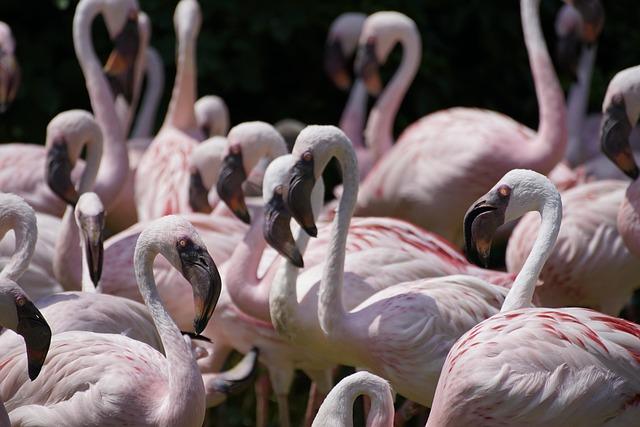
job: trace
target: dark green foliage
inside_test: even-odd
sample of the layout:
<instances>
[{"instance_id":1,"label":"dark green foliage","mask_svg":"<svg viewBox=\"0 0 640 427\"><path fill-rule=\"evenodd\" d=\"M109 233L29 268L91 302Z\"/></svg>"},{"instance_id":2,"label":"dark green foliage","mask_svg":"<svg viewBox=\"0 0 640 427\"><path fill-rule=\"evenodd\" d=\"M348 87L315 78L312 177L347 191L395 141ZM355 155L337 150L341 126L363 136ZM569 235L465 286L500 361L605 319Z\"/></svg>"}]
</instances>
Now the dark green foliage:
<instances>
[{"instance_id":1,"label":"dark green foliage","mask_svg":"<svg viewBox=\"0 0 640 427\"><path fill-rule=\"evenodd\" d=\"M327 28L334 17L343 11L358 10L370 12L392 8L406 13L416 21L422 33L424 52L422 67L402 107L396 125L397 131L429 112L456 105L485 107L503 112L533 127L537 122L537 107L520 28L517 0L487 2L483 0L454 1L448 0L303 1L277 0L268 1L202 0L201 4L204 17L198 48L199 94L215 93L223 97L229 105L233 123L255 119L273 122L284 117L294 117L308 123L336 123L346 96L332 87L322 70L322 52ZM71 26L76 0L39 0L35 2L4 0L0 4L0 18L12 26L18 43L17 54L23 70L23 83L15 103L8 113L0 117L0 140L21 140L42 143L47 122L55 113L72 108L90 108L84 82L73 51ZM598 110L608 81L618 70L640 63L640 33L637 29L639 14L635 0L605 0L607 19L599 51L591 99L591 110ZM161 113L166 109L175 68L175 48L172 15L176 1L141 0L141 6L151 17L153 24L152 44L159 49L165 61L167 86ZM554 42L553 19L561 1L542 1L542 17L548 42ZM94 27L100 57L105 58L110 46L103 23L99 20ZM400 53L396 51L383 72L389 77L399 60Z\"/></svg>"}]
</instances>

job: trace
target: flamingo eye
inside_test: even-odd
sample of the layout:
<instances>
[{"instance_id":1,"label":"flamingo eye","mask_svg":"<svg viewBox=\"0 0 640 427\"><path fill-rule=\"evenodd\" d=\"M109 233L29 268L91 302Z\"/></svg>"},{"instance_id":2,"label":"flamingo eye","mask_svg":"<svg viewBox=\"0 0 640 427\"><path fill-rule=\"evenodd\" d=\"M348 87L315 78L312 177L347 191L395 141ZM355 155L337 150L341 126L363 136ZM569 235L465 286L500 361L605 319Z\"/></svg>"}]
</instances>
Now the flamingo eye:
<instances>
[{"instance_id":1,"label":"flamingo eye","mask_svg":"<svg viewBox=\"0 0 640 427\"><path fill-rule=\"evenodd\" d=\"M21 307L25 305L26 303L27 302L25 297L21 296L20 296L16 298L16 305L19 307Z\"/></svg>"},{"instance_id":2,"label":"flamingo eye","mask_svg":"<svg viewBox=\"0 0 640 427\"><path fill-rule=\"evenodd\" d=\"M310 152L312 151L305 151L302 155L302 159L307 162L310 162L313 158L313 154Z\"/></svg>"},{"instance_id":3,"label":"flamingo eye","mask_svg":"<svg viewBox=\"0 0 640 427\"><path fill-rule=\"evenodd\" d=\"M178 245L182 248L185 248L187 246L187 242L186 239L181 239L178 241Z\"/></svg>"},{"instance_id":4,"label":"flamingo eye","mask_svg":"<svg viewBox=\"0 0 640 427\"><path fill-rule=\"evenodd\" d=\"M500 197L504 198L509 197L511 192L511 188L508 185L504 184L506 185L501 185L498 189L498 193Z\"/></svg>"},{"instance_id":5,"label":"flamingo eye","mask_svg":"<svg viewBox=\"0 0 640 427\"><path fill-rule=\"evenodd\" d=\"M230 145L229 150L229 152L233 155L237 155L240 153L241 149L238 145Z\"/></svg>"}]
</instances>

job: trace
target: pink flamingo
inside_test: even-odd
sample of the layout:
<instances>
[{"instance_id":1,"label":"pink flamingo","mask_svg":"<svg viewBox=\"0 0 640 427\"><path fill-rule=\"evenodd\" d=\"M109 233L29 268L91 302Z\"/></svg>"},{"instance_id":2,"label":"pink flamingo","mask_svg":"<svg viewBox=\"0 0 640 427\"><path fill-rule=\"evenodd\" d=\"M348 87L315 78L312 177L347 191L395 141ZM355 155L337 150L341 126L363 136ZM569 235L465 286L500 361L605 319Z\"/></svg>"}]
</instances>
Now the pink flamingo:
<instances>
[{"instance_id":1,"label":"pink flamingo","mask_svg":"<svg viewBox=\"0 0 640 427\"><path fill-rule=\"evenodd\" d=\"M135 181L135 196L140 220L145 221L172 213L191 213L186 190L189 180L188 159L191 152L202 137L197 126L194 110L196 91L196 78L195 52L197 36L200 28L201 18L199 4L194 0L181 0L176 8L174 19L178 43L177 56L177 71L171 101L163 126L140 160Z\"/></svg>"},{"instance_id":2,"label":"pink flamingo","mask_svg":"<svg viewBox=\"0 0 640 427\"><path fill-rule=\"evenodd\" d=\"M9 351L0 357L2 361L0 392L13 423L19 425L42 422L43 418L55 425L69 424L71 419L76 425L97 424L125 424L134 422L139 425L188 426L200 426L204 418L205 406L204 389L201 376L189 346L165 308L155 286L152 267L154 258L160 253L189 280L200 297L195 301L196 315L194 322L196 333L202 332L211 317L221 286L217 270L202 241L189 223L175 216L168 216L152 222L140 236L136 246L135 265L139 287L160 336L166 356L141 342L117 334L101 334L79 331L61 333L53 337L41 379L28 383L23 373L24 367L19 351ZM87 384L91 384L91 393L87 393Z\"/></svg>"},{"instance_id":3,"label":"pink flamingo","mask_svg":"<svg viewBox=\"0 0 640 427\"><path fill-rule=\"evenodd\" d=\"M337 427L353 427L353 404L358 396L368 396L371 401L371 407L366 422L366 427L392 427L394 410L392 391L387 381L375 375L365 372L358 372L341 380L331 391L320 408L314 421L312 427L332 426Z\"/></svg>"},{"instance_id":4,"label":"pink flamingo","mask_svg":"<svg viewBox=\"0 0 640 427\"><path fill-rule=\"evenodd\" d=\"M562 205L559 193L544 176L529 170L513 170L505 175L488 193L471 206L465 221L468 227L468 249L484 256L490 246L491 235L500 224L518 217L529 211L538 211L543 219L530 255L507 296L500 312L475 327L459 339L448 355L444 366L427 426L489 425L494 426L511 424L556 426L567 425L599 426L604 425L632 425L640 413L640 377L636 374L640 368L640 327L630 322L582 308L530 308L538 276L556 241L562 217Z\"/></svg>"},{"instance_id":5,"label":"pink flamingo","mask_svg":"<svg viewBox=\"0 0 640 427\"><path fill-rule=\"evenodd\" d=\"M512 167L529 167L548 174L561 159L566 147L566 115L563 95L543 38L539 20L537 0L522 1L522 26L539 103L540 126L537 133L506 116L492 111L466 108L454 108L428 115L406 129L397 142L364 180L359 196L356 216L391 216L407 220L437 233L454 244L462 244L462 231L461 220L468 205L491 186L501 176ZM403 47L403 60L398 70L379 98L370 115L365 131L365 138L372 147L389 148L392 143L392 124L402 99L419 66L421 50L420 36L413 21L400 13L380 12L370 16L365 23L360 40L360 49L356 62L357 73L362 76L370 92L374 93L380 90L380 80L377 69L398 41Z\"/></svg>"},{"instance_id":6,"label":"pink flamingo","mask_svg":"<svg viewBox=\"0 0 640 427\"><path fill-rule=\"evenodd\" d=\"M201 130L203 135L208 138L215 136L224 136L228 134L230 123L229 112L226 104L222 98L214 95L207 95L198 99L194 105L194 110L198 126Z\"/></svg>"},{"instance_id":7,"label":"pink flamingo","mask_svg":"<svg viewBox=\"0 0 640 427\"><path fill-rule=\"evenodd\" d=\"M331 158L337 158L342 167L344 190L334 219L328 246L325 251L328 255L323 265L307 271L298 279L295 264L286 263L271 282L270 305L271 319L276 330L297 344L324 356L330 362L362 367L389 380L397 392L420 404L430 404L444 358L456 339L477 323L497 312L506 294L506 289L492 285L474 276L458 275L415 280L427 276L420 273L420 249L414 252L406 247L407 259L398 248L380 246L345 257L345 247L350 220L356 203L358 182L355 154L349 141L340 130L332 126L309 126L300 135L294 147L287 201L293 217L312 236L317 232L309 204L309 192ZM379 290L367 297L353 309L345 309L342 287L345 282L354 288L377 283ZM419 271L413 278L413 271Z\"/></svg>"},{"instance_id":8,"label":"pink flamingo","mask_svg":"<svg viewBox=\"0 0 640 427\"><path fill-rule=\"evenodd\" d=\"M15 56L15 42L10 27L5 23L0 20L0 113L4 113L14 100L20 83L20 68Z\"/></svg>"}]
</instances>

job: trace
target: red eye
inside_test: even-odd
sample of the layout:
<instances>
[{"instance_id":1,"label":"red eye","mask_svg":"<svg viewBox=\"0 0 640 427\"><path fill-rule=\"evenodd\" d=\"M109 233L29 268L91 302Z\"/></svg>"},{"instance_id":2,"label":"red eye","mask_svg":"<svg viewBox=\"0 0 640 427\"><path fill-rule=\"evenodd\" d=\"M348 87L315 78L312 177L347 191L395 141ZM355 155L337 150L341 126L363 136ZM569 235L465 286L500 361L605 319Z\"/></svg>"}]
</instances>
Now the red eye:
<instances>
[{"instance_id":1,"label":"red eye","mask_svg":"<svg viewBox=\"0 0 640 427\"><path fill-rule=\"evenodd\" d=\"M229 149L230 154L236 155L240 153L241 149L238 145L231 145L230 144Z\"/></svg>"},{"instance_id":2,"label":"red eye","mask_svg":"<svg viewBox=\"0 0 640 427\"><path fill-rule=\"evenodd\" d=\"M509 196L511 192L511 188L509 186L505 185L501 185L498 189L498 193L502 198L507 197Z\"/></svg>"},{"instance_id":3,"label":"red eye","mask_svg":"<svg viewBox=\"0 0 640 427\"><path fill-rule=\"evenodd\" d=\"M313 154L309 151L307 151L302 154L302 158L303 160L308 162L312 160L313 158Z\"/></svg>"}]
</instances>

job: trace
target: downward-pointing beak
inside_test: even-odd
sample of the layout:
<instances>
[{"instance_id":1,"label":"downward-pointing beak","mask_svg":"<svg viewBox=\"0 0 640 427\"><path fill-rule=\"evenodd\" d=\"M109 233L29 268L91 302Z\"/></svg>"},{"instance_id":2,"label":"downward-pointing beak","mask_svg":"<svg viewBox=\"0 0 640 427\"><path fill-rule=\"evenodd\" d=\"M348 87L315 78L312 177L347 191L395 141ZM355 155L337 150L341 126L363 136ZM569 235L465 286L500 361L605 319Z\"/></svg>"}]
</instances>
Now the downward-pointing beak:
<instances>
[{"instance_id":1,"label":"downward-pointing beak","mask_svg":"<svg viewBox=\"0 0 640 427\"><path fill-rule=\"evenodd\" d=\"M66 143L63 141L56 141L50 147L47 152L46 167L45 173L47 178L47 183L53 192L68 204L75 206L79 196L71 180L71 174L73 167L68 152Z\"/></svg>"},{"instance_id":2,"label":"downward-pointing beak","mask_svg":"<svg viewBox=\"0 0 640 427\"><path fill-rule=\"evenodd\" d=\"M248 224L250 223L250 216L245 201L242 185L247 178L243 163L241 151L230 153L224 158L220 172L216 188L219 196L229 208L239 219Z\"/></svg>"},{"instance_id":3,"label":"downward-pointing beak","mask_svg":"<svg viewBox=\"0 0 640 427\"><path fill-rule=\"evenodd\" d=\"M86 230L87 237L85 243L86 244L87 262L91 279L95 287L97 287L101 277L103 262L103 244L104 238L102 226L96 222L96 224L90 224L88 230Z\"/></svg>"},{"instance_id":4,"label":"downward-pointing beak","mask_svg":"<svg viewBox=\"0 0 640 427\"><path fill-rule=\"evenodd\" d=\"M307 162L301 159L292 167L289 188L286 199L286 204L293 217L305 231L308 234L313 237L317 237L317 230L311 204L311 195L315 182L315 177L313 171L313 161Z\"/></svg>"},{"instance_id":5,"label":"downward-pointing beak","mask_svg":"<svg viewBox=\"0 0 640 427\"><path fill-rule=\"evenodd\" d=\"M356 75L363 80L368 91L371 95L376 96L382 91L382 83L379 72L379 66L375 51L375 41L371 40L364 45L360 46L357 53L354 67Z\"/></svg>"},{"instance_id":6,"label":"downward-pointing beak","mask_svg":"<svg viewBox=\"0 0 640 427\"><path fill-rule=\"evenodd\" d=\"M192 286L194 299L195 310L194 327L196 334L201 334L207 325L212 315L221 292L222 284L218 270L213 260L207 250L191 242L184 248L178 248L182 266L182 273Z\"/></svg>"},{"instance_id":7,"label":"downward-pointing beak","mask_svg":"<svg viewBox=\"0 0 640 427\"><path fill-rule=\"evenodd\" d=\"M197 169L191 172L189 184L189 202L190 206L194 212L209 214L213 210L208 201L208 190L205 186L200 173Z\"/></svg>"},{"instance_id":8,"label":"downward-pointing beak","mask_svg":"<svg viewBox=\"0 0 640 427\"><path fill-rule=\"evenodd\" d=\"M464 218L464 224L465 250L467 258L473 263L487 267L489 259L491 246L493 237L497 228L504 223L504 210L486 201L482 198L473 205L467 212Z\"/></svg>"},{"instance_id":9,"label":"downward-pointing beak","mask_svg":"<svg viewBox=\"0 0 640 427\"><path fill-rule=\"evenodd\" d=\"M575 82L577 79L577 68L581 51L581 43L579 37L572 32L570 32L563 36L559 36L557 42L557 52L558 64L561 69L568 73Z\"/></svg>"},{"instance_id":10,"label":"downward-pointing beak","mask_svg":"<svg viewBox=\"0 0 640 427\"><path fill-rule=\"evenodd\" d=\"M624 98L621 96L614 96L603 115L600 134L601 142L601 148L604 154L622 170L626 175L635 180L639 175L639 170L630 147L629 138L632 129L627 114Z\"/></svg>"},{"instance_id":11,"label":"downward-pointing beak","mask_svg":"<svg viewBox=\"0 0 640 427\"><path fill-rule=\"evenodd\" d=\"M128 103L132 103L134 88L134 70L136 59L138 55L140 41L138 29L138 16L136 11L131 13L121 32L114 39L114 48L111 53L104 68L104 72L110 84L114 97L121 93L124 96Z\"/></svg>"},{"instance_id":12,"label":"downward-pointing beak","mask_svg":"<svg viewBox=\"0 0 640 427\"><path fill-rule=\"evenodd\" d=\"M231 395L236 394L246 389L253 381L257 372L259 352L258 348L253 347L236 366L229 370L216 375L207 388L211 391L222 393L226 395Z\"/></svg>"},{"instance_id":13,"label":"downward-pointing beak","mask_svg":"<svg viewBox=\"0 0 640 427\"><path fill-rule=\"evenodd\" d=\"M351 84L351 80L348 72L347 71L347 60L343 53L340 41L336 39L328 43L325 50L324 65L325 70L336 86L342 90L347 90Z\"/></svg>"},{"instance_id":14,"label":"downward-pointing beak","mask_svg":"<svg viewBox=\"0 0 640 427\"><path fill-rule=\"evenodd\" d=\"M51 329L42 315L36 307L31 301L24 299L22 305L17 305L18 323L16 331L24 338L27 350L28 368L29 379L34 380L40 372L45 361L50 344L51 338Z\"/></svg>"},{"instance_id":15,"label":"downward-pointing beak","mask_svg":"<svg viewBox=\"0 0 640 427\"><path fill-rule=\"evenodd\" d=\"M20 79L20 69L14 55L6 53L3 53L0 49L0 113L4 113L15 98Z\"/></svg>"},{"instance_id":16,"label":"downward-pointing beak","mask_svg":"<svg viewBox=\"0 0 640 427\"><path fill-rule=\"evenodd\" d=\"M265 219L263 227L263 234L266 242L297 267L303 268L304 264L302 256L296 245L295 241L291 232L290 225L291 216L286 208L281 194L274 194L270 201L265 207Z\"/></svg>"}]
</instances>

